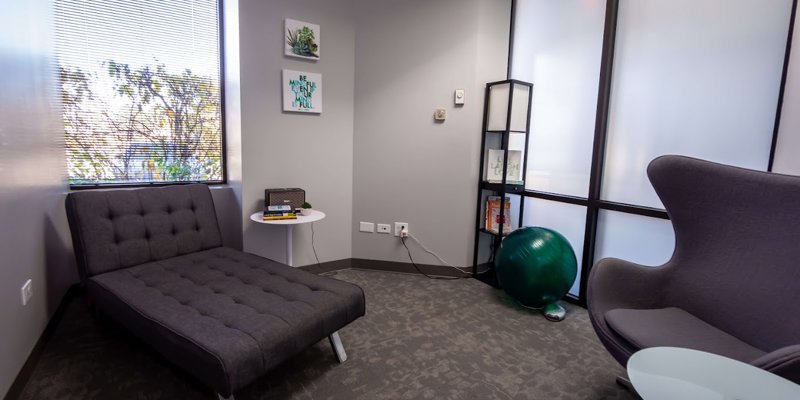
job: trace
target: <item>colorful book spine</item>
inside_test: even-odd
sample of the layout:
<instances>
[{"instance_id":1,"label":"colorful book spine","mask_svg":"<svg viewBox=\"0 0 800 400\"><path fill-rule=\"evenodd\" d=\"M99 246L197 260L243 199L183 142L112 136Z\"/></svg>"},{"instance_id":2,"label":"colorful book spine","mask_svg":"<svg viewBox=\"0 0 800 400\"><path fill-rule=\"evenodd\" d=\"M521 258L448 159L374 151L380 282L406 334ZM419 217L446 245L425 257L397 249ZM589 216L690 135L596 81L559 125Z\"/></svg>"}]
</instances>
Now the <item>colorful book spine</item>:
<instances>
[{"instance_id":1,"label":"colorful book spine","mask_svg":"<svg viewBox=\"0 0 800 400\"><path fill-rule=\"evenodd\" d=\"M266 221L273 220L280 220L297 219L297 215L296 215L295 211L291 210L291 206L285 206L290 208L286 210L264 211L262 219Z\"/></svg>"},{"instance_id":2,"label":"colorful book spine","mask_svg":"<svg viewBox=\"0 0 800 400\"><path fill-rule=\"evenodd\" d=\"M486 206L485 229L488 231L497 234L499 233L499 228L501 220L500 215L500 196L488 196ZM505 210L503 214L503 235L511 234L512 229L512 225L510 221L510 197L505 197L504 206Z\"/></svg>"}]
</instances>

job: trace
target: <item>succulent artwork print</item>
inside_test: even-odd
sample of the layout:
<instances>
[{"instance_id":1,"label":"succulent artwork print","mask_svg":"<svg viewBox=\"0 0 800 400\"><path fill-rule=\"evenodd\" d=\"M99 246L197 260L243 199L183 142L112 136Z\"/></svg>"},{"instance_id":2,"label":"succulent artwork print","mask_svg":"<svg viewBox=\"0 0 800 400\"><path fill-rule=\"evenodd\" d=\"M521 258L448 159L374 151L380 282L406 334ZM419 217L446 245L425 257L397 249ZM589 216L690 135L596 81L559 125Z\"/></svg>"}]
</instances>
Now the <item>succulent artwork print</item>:
<instances>
[{"instance_id":1,"label":"succulent artwork print","mask_svg":"<svg viewBox=\"0 0 800 400\"><path fill-rule=\"evenodd\" d=\"M294 29L287 29L287 43L290 47L293 54L305 57L312 57L317 58L319 57L318 52L319 47L315 40L316 40L314 31L310 28L304 25L302 28Z\"/></svg>"}]
</instances>

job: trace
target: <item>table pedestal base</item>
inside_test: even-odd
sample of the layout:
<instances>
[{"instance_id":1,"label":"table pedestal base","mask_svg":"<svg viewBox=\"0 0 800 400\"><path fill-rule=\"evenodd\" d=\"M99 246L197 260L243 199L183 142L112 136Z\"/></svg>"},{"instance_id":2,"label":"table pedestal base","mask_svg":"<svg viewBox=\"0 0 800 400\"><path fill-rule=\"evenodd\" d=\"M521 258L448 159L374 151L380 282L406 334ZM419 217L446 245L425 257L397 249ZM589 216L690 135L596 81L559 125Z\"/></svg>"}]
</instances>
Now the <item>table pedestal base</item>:
<instances>
[{"instance_id":1,"label":"table pedestal base","mask_svg":"<svg viewBox=\"0 0 800 400\"><path fill-rule=\"evenodd\" d=\"M293 267L293 231L294 225L286 225L286 264Z\"/></svg>"}]
</instances>

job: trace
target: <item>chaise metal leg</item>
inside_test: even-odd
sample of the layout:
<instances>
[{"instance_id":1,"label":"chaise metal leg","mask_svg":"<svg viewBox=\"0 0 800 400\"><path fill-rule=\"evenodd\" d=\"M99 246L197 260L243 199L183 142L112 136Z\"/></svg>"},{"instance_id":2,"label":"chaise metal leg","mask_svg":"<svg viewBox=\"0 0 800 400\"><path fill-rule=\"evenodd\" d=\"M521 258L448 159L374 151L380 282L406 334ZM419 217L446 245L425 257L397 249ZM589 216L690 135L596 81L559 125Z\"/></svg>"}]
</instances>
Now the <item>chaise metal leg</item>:
<instances>
[{"instance_id":1,"label":"chaise metal leg","mask_svg":"<svg viewBox=\"0 0 800 400\"><path fill-rule=\"evenodd\" d=\"M232 394L228 397L223 397L221 394L217 393L218 399L219 400L234 400L234 395Z\"/></svg>"},{"instance_id":2,"label":"chaise metal leg","mask_svg":"<svg viewBox=\"0 0 800 400\"><path fill-rule=\"evenodd\" d=\"M339 335L337 331L329 336L329 340L336 354L337 358L340 363L344 363L346 361L347 357L345 350L342 343Z\"/></svg>"}]
</instances>

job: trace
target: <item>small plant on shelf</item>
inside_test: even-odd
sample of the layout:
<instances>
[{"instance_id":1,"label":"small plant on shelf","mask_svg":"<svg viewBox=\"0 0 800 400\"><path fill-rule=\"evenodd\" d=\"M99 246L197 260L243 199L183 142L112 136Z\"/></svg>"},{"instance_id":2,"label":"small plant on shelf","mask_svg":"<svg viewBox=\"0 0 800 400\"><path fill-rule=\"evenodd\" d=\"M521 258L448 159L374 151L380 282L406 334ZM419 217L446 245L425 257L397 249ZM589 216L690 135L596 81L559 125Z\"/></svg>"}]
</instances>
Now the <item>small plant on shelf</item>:
<instances>
[{"instance_id":1,"label":"small plant on shelf","mask_svg":"<svg viewBox=\"0 0 800 400\"><path fill-rule=\"evenodd\" d=\"M312 211L312 206L310 203L306 202L304 202L301 206L301 215L306 216L307 216L311 215Z\"/></svg>"}]
</instances>

